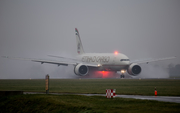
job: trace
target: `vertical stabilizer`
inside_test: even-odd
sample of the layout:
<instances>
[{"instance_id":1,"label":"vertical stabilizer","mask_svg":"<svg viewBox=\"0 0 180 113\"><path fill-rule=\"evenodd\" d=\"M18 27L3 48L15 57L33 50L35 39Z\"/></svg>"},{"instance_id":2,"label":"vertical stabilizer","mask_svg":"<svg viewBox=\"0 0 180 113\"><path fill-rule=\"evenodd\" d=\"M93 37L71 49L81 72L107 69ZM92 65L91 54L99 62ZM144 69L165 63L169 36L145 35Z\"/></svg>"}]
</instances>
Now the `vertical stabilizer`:
<instances>
[{"instance_id":1,"label":"vertical stabilizer","mask_svg":"<svg viewBox=\"0 0 180 113\"><path fill-rule=\"evenodd\" d=\"M76 37L77 45L77 53L79 54L83 54L84 52L82 44L79 33L77 28L75 28Z\"/></svg>"}]
</instances>

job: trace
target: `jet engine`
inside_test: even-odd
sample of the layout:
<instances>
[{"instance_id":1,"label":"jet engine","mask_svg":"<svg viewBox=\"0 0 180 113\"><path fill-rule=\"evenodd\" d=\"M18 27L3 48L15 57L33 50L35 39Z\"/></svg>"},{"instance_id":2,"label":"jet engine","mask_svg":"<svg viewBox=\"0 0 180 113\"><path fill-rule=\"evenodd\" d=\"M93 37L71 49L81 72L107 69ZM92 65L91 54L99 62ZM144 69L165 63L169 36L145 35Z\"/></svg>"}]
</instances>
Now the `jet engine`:
<instances>
[{"instance_id":1,"label":"jet engine","mask_svg":"<svg viewBox=\"0 0 180 113\"><path fill-rule=\"evenodd\" d=\"M141 67L137 64L133 63L129 65L128 70L127 70L130 75L134 75L135 76L141 73Z\"/></svg>"},{"instance_id":2,"label":"jet engine","mask_svg":"<svg viewBox=\"0 0 180 113\"><path fill-rule=\"evenodd\" d=\"M74 73L77 75L83 76L88 74L89 70L89 69L86 65L80 64L79 64L75 66L74 69Z\"/></svg>"}]
</instances>

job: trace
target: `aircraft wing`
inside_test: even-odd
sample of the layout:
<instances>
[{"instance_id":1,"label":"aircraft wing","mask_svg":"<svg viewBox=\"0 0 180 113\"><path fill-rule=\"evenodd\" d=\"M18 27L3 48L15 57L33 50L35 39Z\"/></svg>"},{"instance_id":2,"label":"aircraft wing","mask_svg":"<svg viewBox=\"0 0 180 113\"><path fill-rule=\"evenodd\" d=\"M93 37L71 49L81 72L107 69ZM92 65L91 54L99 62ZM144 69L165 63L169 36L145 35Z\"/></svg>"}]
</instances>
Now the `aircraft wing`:
<instances>
[{"instance_id":1,"label":"aircraft wing","mask_svg":"<svg viewBox=\"0 0 180 113\"><path fill-rule=\"evenodd\" d=\"M40 62L41 64L46 63L51 64L55 64L59 66L61 65L65 66L72 65L76 65L80 63L78 62L68 62L58 61L54 61L40 60L32 60L30 61L36 62ZM98 67L101 65L95 64L81 63L84 65L92 67Z\"/></svg>"},{"instance_id":2,"label":"aircraft wing","mask_svg":"<svg viewBox=\"0 0 180 113\"><path fill-rule=\"evenodd\" d=\"M45 63L50 64L55 64L59 66L62 65L64 66L68 66L70 64L75 65L77 63L71 63L58 61L52 61L48 60L50 61L46 60L32 60L30 61L36 62L40 62L41 64Z\"/></svg>"},{"instance_id":3,"label":"aircraft wing","mask_svg":"<svg viewBox=\"0 0 180 113\"><path fill-rule=\"evenodd\" d=\"M95 64L83 63L77 61L75 62L60 61L50 60L43 60L39 59L27 58L16 57L2 56L4 58L13 59L18 60L31 61L36 62L40 62L41 64L45 63L50 64L54 64L60 66L61 65L65 66L72 65L76 65L80 63L87 66L94 67L99 67L100 65L99 64Z\"/></svg>"},{"instance_id":4,"label":"aircraft wing","mask_svg":"<svg viewBox=\"0 0 180 113\"><path fill-rule=\"evenodd\" d=\"M66 62L62 61L48 60L37 59L31 58L26 58L16 57L2 56L4 58L13 59L18 60L31 61L36 62L40 62L41 64L46 63L51 64L55 64L59 66L61 65L65 66L72 65L76 65L76 63L74 62Z\"/></svg>"},{"instance_id":5,"label":"aircraft wing","mask_svg":"<svg viewBox=\"0 0 180 113\"><path fill-rule=\"evenodd\" d=\"M65 59L76 60L77 62L77 59L67 57L61 56L49 55L47 56L52 57Z\"/></svg>"},{"instance_id":6,"label":"aircraft wing","mask_svg":"<svg viewBox=\"0 0 180 113\"><path fill-rule=\"evenodd\" d=\"M100 67L102 65L98 64L94 64L86 63L82 62L77 59L67 57L61 56L49 55L47 56L58 58L64 59L68 59L71 60L76 61L76 64L79 64L80 63L87 66L94 67Z\"/></svg>"},{"instance_id":7,"label":"aircraft wing","mask_svg":"<svg viewBox=\"0 0 180 113\"><path fill-rule=\"evenodd\" d=\"M130 63L139 63L137 64L147 63L148 65L149 62L153 62L158 61L167 60L176 58L174 55L173 57L169 57L156 59L151 59L145 60L133 61Z\"/></svg>"}]
</instances>

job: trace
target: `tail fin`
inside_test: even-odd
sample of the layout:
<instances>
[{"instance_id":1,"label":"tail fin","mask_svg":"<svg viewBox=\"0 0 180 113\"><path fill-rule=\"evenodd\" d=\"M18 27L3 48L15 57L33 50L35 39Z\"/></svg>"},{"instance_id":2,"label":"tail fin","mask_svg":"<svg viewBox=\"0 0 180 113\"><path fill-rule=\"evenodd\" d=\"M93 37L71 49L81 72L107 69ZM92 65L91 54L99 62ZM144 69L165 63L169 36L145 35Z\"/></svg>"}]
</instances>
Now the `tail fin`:
<instances>
[{"instance_id":1,"label":"tail fin","mask_svg":"<svg viewBox=\"0 0 180 113\"><path fill-rule=\"evenodd\" d=\"M77 53L79 54L83 54L84 52L84 51L81 41L79 33L77 28L75 28L76 37L77 43Z\"/></svg>"}]
</instances>

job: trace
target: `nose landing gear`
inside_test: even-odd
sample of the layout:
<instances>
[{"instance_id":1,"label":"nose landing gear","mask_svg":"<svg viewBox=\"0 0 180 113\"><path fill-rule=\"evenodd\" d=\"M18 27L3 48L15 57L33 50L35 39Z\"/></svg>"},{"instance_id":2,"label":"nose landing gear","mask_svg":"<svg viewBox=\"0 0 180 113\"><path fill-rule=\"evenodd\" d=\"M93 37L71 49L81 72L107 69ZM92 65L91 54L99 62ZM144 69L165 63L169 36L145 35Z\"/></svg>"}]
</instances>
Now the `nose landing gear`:
<instances>
[{"instance_id":1,"label":"nose landing gear","mask_svg":"<svg viewBox=\"0 0 180 113\"><path fill-rule=\"evenodd\" d=\"M125 78L125 74L124 76L125 70L121 70L121 73L120 78Z\"/></svg>"},{"instance_id":2,"label":"nose landing gear","mask_svg":"<svg viewBox=\"0 0 180 113\"><path fill-rule=\"evenodd\" d=\"M124 78L125 77L123 73L122 75L121 73L120 78Z\"/></svg>"}]
</instances>

